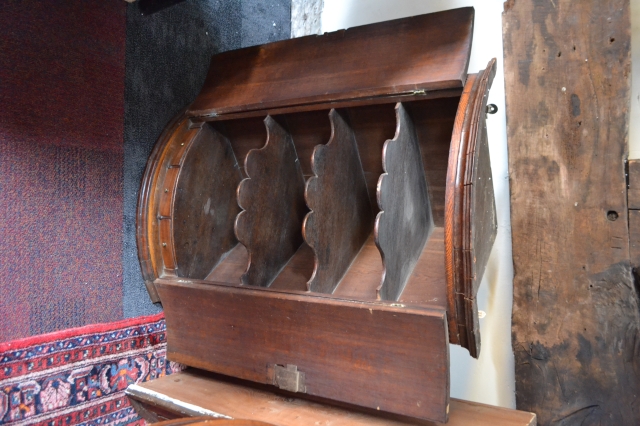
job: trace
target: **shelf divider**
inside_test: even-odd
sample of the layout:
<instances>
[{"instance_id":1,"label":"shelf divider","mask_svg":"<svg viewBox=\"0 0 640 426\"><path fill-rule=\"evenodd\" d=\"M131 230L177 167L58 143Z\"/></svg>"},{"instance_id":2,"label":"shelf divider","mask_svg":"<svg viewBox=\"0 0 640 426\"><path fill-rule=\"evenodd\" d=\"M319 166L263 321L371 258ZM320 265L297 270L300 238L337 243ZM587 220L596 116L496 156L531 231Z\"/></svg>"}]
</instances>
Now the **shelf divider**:
<instances>
[{"instance_id":1,"label":"shelf divider","mask_svg":"<svg viewBox=\"0 0 640 426\"><path fill-rule=\"evenodd\" d=\"M238 240L247 248L249 260L247 269L241 278L242 284L269 287L303 242L302 233L302 222L308 210L304 200L304 179L291 135L269 115L264 121L267 131L267 140L263 148L250 150L245 159L245 171L248 177L241 182L237 189L238 203L243 210L236 218L235 231Z\"/></svg>"}]
</instances>

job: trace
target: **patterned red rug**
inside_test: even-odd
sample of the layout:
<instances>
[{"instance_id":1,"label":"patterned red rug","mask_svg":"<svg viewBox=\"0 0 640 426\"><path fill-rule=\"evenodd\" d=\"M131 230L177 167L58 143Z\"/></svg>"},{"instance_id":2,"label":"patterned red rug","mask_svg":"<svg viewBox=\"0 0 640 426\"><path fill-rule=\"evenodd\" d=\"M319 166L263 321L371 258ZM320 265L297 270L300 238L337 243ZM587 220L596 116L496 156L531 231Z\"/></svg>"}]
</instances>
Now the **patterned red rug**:
<instances>
[{"instance_id":1,"label":"patterned red rug","mask_svg":"<svg viewBox=\"0 0 640 426\"><path fill-rule=\"evenodd\" d=\"M154 379L181 370L183 366L166 360L166 329L163 313L156 315L136 318L112 323L91 325L18 340L0 344L0 424L23 424L68 425L77 424L102 425L146 424L137 415L124 394L128 385Z\"/></svg>"}]
</instances>

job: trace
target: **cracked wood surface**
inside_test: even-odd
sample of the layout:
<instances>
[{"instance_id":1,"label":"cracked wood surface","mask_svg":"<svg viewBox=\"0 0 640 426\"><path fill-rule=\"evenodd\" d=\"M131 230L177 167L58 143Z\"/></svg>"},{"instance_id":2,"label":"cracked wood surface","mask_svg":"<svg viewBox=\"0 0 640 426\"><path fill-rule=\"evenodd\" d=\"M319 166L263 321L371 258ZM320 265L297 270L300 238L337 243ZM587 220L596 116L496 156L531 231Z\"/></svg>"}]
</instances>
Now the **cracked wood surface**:
<instances>
[{"instance_id":1,"label":"cracked wood surface","mask_svg":"<svg viewBox=\"0 0 640 426\"><path fill-rule=\"evenodd\" d=\"M630 31L629 2L620 0L606 2L557 0L546 2L511 0L505 3L503 20L514 270L513 340L516 362L516 399L518 408L538 413L540 425L616 424L635 425L640 424L640 345L638 296L630 266L625 170L629 116L630 74Z\"/></svg>"}]
</instances>

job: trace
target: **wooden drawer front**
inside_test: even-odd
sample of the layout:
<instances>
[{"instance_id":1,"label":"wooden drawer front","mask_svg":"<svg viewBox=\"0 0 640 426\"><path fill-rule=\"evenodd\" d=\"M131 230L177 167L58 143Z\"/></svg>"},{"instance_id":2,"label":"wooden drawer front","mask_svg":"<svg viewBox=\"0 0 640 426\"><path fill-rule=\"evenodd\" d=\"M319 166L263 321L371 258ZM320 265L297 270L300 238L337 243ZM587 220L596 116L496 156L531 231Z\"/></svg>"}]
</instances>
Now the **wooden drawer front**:
<instances>
[{"instance_id":1,"label":"wooden drawer front","mask_svg":"<svg viewBox=\"0 0 640 426\"><path fill-rule=\"evenodd\" d=\"M166 313L169 359L215 372L261 383L275 384L277 366L296 366L303 377L299 390L308 394L379 410L443 422L447 419L449 396L449 380L448 373L449 353L445 309L411 308L395 303L353 302L306 295L288 294L265 290L221 285L198 281L160 279L155 282Z\"/></svg>"}]
</instances>

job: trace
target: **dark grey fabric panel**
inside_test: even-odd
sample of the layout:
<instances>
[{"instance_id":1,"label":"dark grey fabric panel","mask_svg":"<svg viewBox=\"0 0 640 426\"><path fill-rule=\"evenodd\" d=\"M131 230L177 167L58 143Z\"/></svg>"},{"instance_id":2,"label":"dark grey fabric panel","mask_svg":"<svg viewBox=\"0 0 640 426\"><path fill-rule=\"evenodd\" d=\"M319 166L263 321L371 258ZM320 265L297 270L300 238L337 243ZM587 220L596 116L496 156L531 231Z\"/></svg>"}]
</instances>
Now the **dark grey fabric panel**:
<instances>
[{"instance_id":1,"label":"dark grey fabric panel","mask_svg":"<svg viewBox=\"0 0 640 426\"><path fill-rule=\"evenodd\" d=\"M243 0L242 5L241 26L242 24L241 41L242 47L246 47L281 40L290 37L291 29L291 1L268 1L252 0L254 1Z\"/></svg>"},{"instance_id":2,"label":"dark grey fabric panel","mask_svg":"<svg viewBox=\"0 0 640 426\"><path fill-rule=\"evenodd\" d=\"M135 3L128 6L127 17L125 103L124 144L124 185L123 306L125 318L156 313L161 309L150 302L140 273L135 237L135 219L138 190L147 159L157 138L168 121L193 100L200 90L207 72L211 55L228 50L289 38L290 32L290 1L235 0L189 0L149 16L141 16Z\"/></svg>"}]
</instances>

